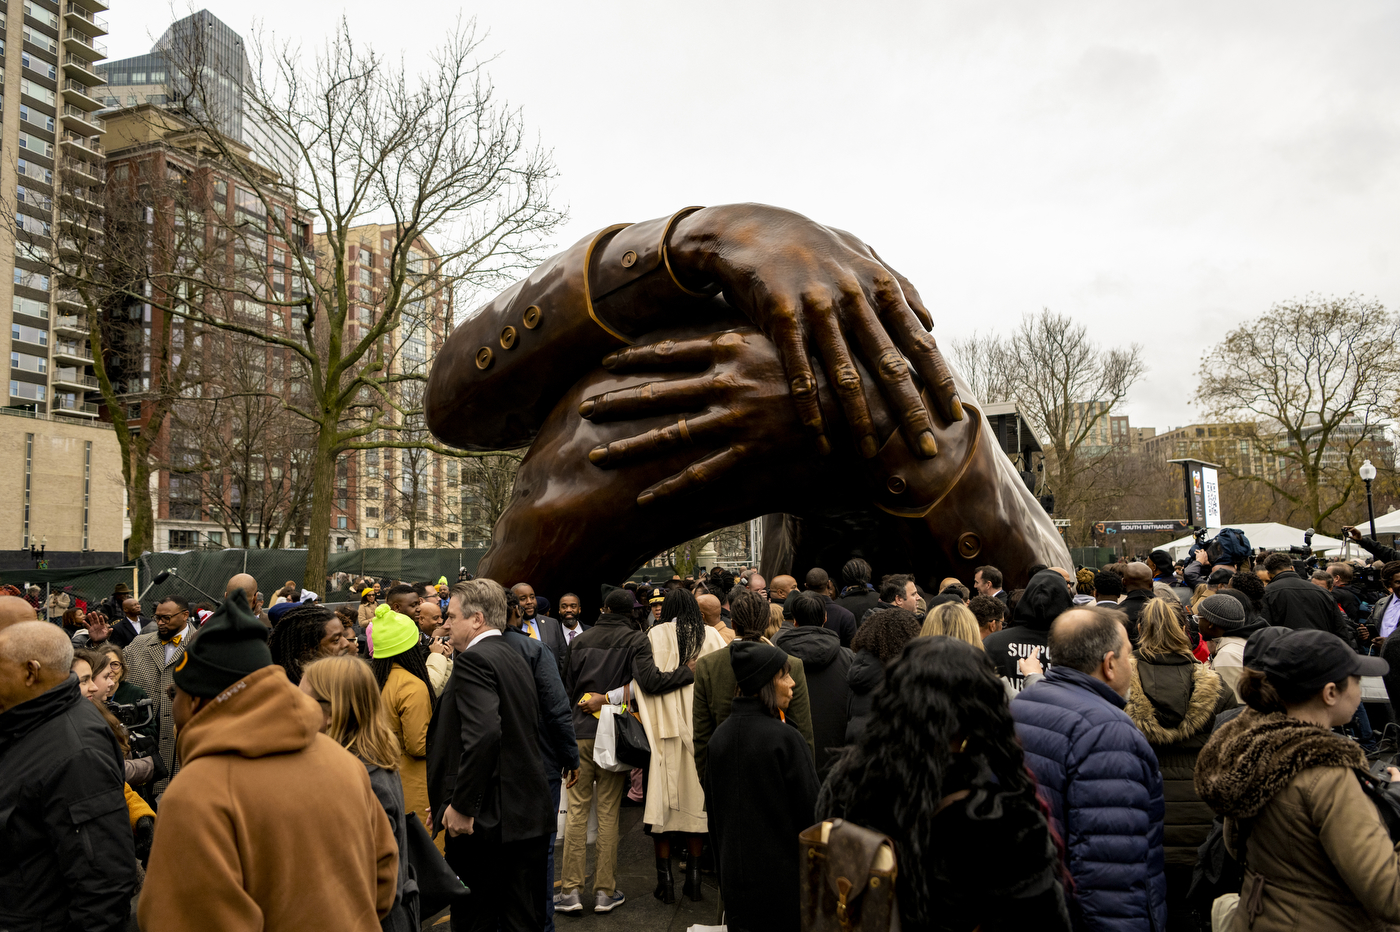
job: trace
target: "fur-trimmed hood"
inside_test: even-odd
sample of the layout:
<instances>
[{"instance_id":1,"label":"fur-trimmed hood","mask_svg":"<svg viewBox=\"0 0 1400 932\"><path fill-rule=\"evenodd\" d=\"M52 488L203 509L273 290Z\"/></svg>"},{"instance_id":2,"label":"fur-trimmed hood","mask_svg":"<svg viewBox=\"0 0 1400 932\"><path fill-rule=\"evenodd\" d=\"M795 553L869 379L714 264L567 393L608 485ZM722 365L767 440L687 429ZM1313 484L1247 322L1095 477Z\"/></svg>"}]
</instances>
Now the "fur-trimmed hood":
<instances>
[{"instance_id":1,"label":"fur-trimmed hood","mask_svg":"<svg viewBox=\"0 0 1400 932\"><path fill-rule=\"evenodd\" d=\"M1277 713L1264 714L1252 709L1248 709L1216 731L1198 756L1195 777L1195 787L1200 797L1218 813L1236 819L1252 819L1298 774L1310 768L1327 767L1366 768L1366 758L1357 744L1326 729Z\"/></svg>"},{"instance_id":2,"label":"fur-trimmed hood","mask_svg":"<svg viewBox=\"0 0 1400 932\"><path fill-rule=\"evenodd\" d=\"M1131 688L1125 711L1154 747L1176 744L1194 737L1209 729L1213 723L1223 687L1220 677L1213 671L1189 658L1171 656L1154 663L1143 659L1133 661L1131 673Z\"/></svg>"}]
</instances>

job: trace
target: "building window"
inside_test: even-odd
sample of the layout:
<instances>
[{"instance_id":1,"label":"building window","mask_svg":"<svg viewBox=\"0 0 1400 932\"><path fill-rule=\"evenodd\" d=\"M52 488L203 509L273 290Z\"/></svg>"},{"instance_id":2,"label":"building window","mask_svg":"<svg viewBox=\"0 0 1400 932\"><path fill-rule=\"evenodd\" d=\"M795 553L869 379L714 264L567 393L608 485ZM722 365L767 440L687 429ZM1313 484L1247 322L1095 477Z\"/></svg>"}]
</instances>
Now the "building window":
<instances>
[{"instance_id":1,"label":"building window","mask_svg":"<svg viewBox=\"0 0 1400 932\"><path fill-rule=\"evenodd\" d=\"M17 324L12 324L12 339L42 346L47 346L47 330Z\"/></svg>"},{"instance_id":2,"label":"building window","mask_svg":"<svg viewBox=\"0 0 1400 932\"><path fill-rule=\"evenodd\" d=\"M376 507L367 507L365 510L365 514L366 518L373 518L377 519L379 516L379 509Z\"/></svg>"},{"instance_id":3,"label":"building window","mask_svg":"<svg viewBox=\"0 0 1400 932\"><path fill-rule=\"evenodd\" d=\"M197 545L198 532L190 530L172 530L168 531L168 545L170 550L187 550L194 549Z\"/></svg>"},{"instance_id":4,"label":"building window","mask_svg":"<svg viewBox=\"0 0 1400 932\"><path fill-rule=\"evenodd\" d=\"M10 397L42 402L46 400L46 386L27 382L10 380Z\"/></svg>"},{"instance_id":5,"label":"building window","mask_svg":"<svg viewBox=\"0 0 1400 932\"><path fill-rule=\"evenodd\" d=\"M389 541L393 541L395 536L395 532L392 528L387 530L387 538Z\"/></svg>"},{"instance_id":6,"label":"building window","mask_svg":"<svg viewBox=\"0 0 1400 932\"><path fill-rule=\"evenodd\" d=\"M379 536L379 529L374 527L367 527L365 530L365 535L367 539L377 539Z\"/></svg>"},{"instance_id":7,"label":"building window","mask_svg":"<svg viewBox=\"0 0 1400 932\"><path fill-rule=\"evenodd\" d=\"M47 320L48 314L48 307L47 303L14 295L12 299L12 311Z\"/></svg>"},{"instance_id":8,"label":"building window","mask_svg":"<svg viewBox=\"0 0 1400 932\"><path fill-rule=\"evenodd\" d=\"M336 520L337 524L336 525L337 529L343 530L347 528L347 517L342 515L343 516L337 516Z\"/></svg>"},{"instance_id":9,"label":"building window","mask_svg":"<svg viewBox=\"0 0 1400 932\"><path fill-rule=\"evenodd\" d=\"M206 534L209 543L215 545L222 547L223 536L223 532L219 531L211 531Z\"/></svg>"},{"instance_id":10,"label":"building window","mask_svg":"<svg viewBox=\"0 0 1400 932\"><path fill-rule=\"evenodd\" d=\"M457 540L457 532L447 532L447 542L451 544L455 544Z\"/></svg>"},{"instance_id":11,"label":"building window","mask_svg":"<svg viewBox=\"0 0 1400 932\"><path fill-rule=\"evenodd\" d=\"M372 500L379 500L379 489L376 487L371 487L366 489L366 498Z\"/></svg>"},{"instance_id":12,"label":"building window","mask_svg":"<svg viewBox=\"0 0 1400 932\"><path fill-rule=\"evenodd\" d=\"M11 351L11 362L12 368L43 374L47 372L47 359L42 357L16 351Z\"/></svg>"}]
</instances>

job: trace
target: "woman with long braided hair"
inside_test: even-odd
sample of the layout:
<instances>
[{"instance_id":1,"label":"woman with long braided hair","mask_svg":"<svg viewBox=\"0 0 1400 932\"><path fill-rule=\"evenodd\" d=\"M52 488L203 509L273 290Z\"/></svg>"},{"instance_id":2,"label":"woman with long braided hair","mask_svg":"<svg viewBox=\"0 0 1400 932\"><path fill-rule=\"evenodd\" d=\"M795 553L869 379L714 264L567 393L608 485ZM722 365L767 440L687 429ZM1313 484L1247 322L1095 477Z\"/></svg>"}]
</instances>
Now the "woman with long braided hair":
<instances>
[{"instance_id":1,"label":"woman with long braided hair","mask_svg":"<svg viewBox=\"0 0 1400 932\"><path fill-rule=\"evenodd\" d=\"M299 684L304 665L319 657L337 655L344 652L348 644L342 621L333 611L323 606L307 603L283 613L272 631L269 641L269 648L275 662L283 667L292 684Z\"/></svg>"},{"instance_id":2,"label":"woman with long braided hair","mask_svg":"<svg viewBox=\"0 0 1400 932\"><path fill-rule=\"evenodd\" d=\"M420 643L421 634L414 619L393 610L387 601L376 606L373 624L373 656L370 663L383 700L383 706L390 728L402 750L398 770L402 782L405 805L408 812L415 813L426 827L430 825L426 770L427 742L433 711L433 693Z\"/></svg>"},{"instance_id":3,"label":"woman with long braided hair","mask_svg":"<svg viewBox=\"0 0 1400 932\"><path fill-rule=\"evenodd\" d=\"M633 701L652 748L644 813L645 829L653 836L658 882L654 895L668 905L675 901L674 880L670 862L672 834L684 836L688 855L684 894L696 902L701 899L699 858L708 824L693 752L693 669L698 658L726 646L722 636L704 623L695 595L683 588L671 589L662 604L661 621L644 632L649 644L650 660L657 672L682 674L670 681L682 684L663 692L638 690Z\"/></svg>"}]
</instances>

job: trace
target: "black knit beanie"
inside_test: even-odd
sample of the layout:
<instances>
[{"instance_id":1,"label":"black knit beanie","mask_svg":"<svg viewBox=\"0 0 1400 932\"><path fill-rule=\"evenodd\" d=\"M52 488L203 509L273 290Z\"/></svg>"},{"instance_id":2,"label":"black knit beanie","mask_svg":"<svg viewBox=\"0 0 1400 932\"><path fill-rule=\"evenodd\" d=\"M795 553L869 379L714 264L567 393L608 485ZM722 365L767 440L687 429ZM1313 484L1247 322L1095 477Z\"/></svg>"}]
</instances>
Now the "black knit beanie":
<instances>
[{"instance_id":1,"label":"black knit beanie","mask_svg":"<svg viewBox=\"0 0 1400 932\"><path fill-rule=\"evenodd\" d=\"M736 640L730 644L730 660L740 691L747 696L756 695L767 682L771 681L788 661L788 655L779 648L760 641Z\"/></svg>"},{"instance_id":2,"label":"black knit beanie","mask_svg":"<svg viewBox=\"0 0 1400 932\"><path fill-rule=\"evenodd\" d=\"M173 673L173 680L180 689L195 697L213 698L245 676L274 663L268 645L268 630L252 611L242 590L234 589L232 593L199 630Z\"/></svg>"}]
</instances>

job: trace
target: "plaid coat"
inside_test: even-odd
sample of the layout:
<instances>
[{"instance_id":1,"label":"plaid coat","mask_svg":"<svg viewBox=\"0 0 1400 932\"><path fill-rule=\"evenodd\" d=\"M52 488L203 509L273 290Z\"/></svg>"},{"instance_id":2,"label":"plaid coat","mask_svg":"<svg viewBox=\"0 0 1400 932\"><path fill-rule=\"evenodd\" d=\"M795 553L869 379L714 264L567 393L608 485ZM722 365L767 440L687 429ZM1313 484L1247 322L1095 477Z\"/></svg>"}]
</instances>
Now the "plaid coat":
<instances>
[{"instance_id":1,"label":"plaid coat","mask_svg":"<svg viewBox=\"0 0 1400 932\"><path fill-rule=\"evenodd\" d=\"M142 689L154 702L153 711L154 719L151 731L157 734L161 756L171 777L178 773L179 763L176 753L172 701L168 693L173 683L173 675L195 631L192 625L186 628L180 644L175 647L169 663L165 663L165 646L155 632L138 635L124 650L127 668L126 681ZM154 791L158 797L169 782L168 778L155 784Z\"/></svg>"}]
</instances>

